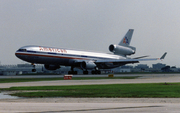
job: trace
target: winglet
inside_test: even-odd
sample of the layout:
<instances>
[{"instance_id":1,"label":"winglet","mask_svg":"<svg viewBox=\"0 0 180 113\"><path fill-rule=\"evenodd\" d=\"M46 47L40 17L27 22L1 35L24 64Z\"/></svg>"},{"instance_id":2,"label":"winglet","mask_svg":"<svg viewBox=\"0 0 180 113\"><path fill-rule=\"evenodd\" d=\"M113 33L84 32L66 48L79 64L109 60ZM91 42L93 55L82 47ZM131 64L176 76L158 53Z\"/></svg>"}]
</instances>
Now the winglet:
<instances>
[{"instance_id":1,"label":"winglet","mask_svg":"<svg viewBox=\"0 0 180 113\"><path fill-rule=\"evenodd\" d=\"M160 60L164 59L167 53L168 52L165 52L160 59Z\"/></svg>"}]
</instances>

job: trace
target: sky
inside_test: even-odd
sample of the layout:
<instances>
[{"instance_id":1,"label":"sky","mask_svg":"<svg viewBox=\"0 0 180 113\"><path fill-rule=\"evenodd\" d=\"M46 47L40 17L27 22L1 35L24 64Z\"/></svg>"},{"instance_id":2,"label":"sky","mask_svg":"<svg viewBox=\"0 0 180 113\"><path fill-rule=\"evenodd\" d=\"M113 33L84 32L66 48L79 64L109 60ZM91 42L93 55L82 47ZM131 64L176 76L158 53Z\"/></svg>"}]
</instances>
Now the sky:
<instances>
[{"instance_id":1,"label":"sky","mask_svg":"<svg viewBox=\"0 0 180 113\"><path fill-rule=\"evenodd\" d=\"M164 52L168 52L166 58L162 61L139 62L142 64L147 64L151 67L151 64L160 63L166 64L172 66L180 67L180 46L179 48L180 40L180 4L180 0L0 0L0 62L4 65L26 63L15 57L15 51L21 47L27 45L36 45L58 47L82 50L88 50L106 53L110 53L108 48L110 44L118 44L122 38L129 29L134 29L134 33L130 45L136 47L136 54L131 56L131 58L146 55L150 55L150 58L159 58Z\"/></svg>"}]
</instances>

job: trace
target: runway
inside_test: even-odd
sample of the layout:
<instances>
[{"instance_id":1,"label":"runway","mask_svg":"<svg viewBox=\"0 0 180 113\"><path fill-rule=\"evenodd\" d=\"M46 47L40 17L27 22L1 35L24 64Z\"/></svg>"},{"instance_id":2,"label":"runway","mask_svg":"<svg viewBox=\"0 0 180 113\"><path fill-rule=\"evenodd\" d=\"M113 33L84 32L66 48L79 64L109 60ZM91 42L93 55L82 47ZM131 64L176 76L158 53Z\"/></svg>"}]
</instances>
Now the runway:
<instances>
[{"instance_id":1,"label":"runway","mask_svg":"<svg viewBox=\"0 0 180 113\"><path fill-rule=\"evenodd\" d=\"M46 86L65 85L85 85L102 84L119 84L136 83L157 83L180 82L180 74L151 74L133 75L126 74L124 75L115 75L115 77L126 76L140 76L139 78L135 79L106 79L88 80L72 80L74 79L70 80L65 80L47 81L30 82L26 82L10 83L2 83L0 84L0 88L6 88L20 86ZM37 76L31 75L33 76L11 76L13 77L7 76L3 76L4 79L4 77L17 78L35 78L44 77L42 78L49 77L63 77L61 74L60 76L54 75L50 76L52 75L46 76L48 75L41 76ZM101 76L102 77L108 77L108 75L76 75L72 77L88 77L90 76L97 77ZM0 78L2 78L1 76Z\"/></svg>"},{"instance_id":2,"label":"runway","mask_svg":"<svg viewBox=\"0 0 180 113\"><path fill-rule=\"evenodd\" d=\"M167 99L159 98L155 98L157 99L151 98L39 98L35 99L18 99L0 100L0 112L3 113L59 113L63 112L68 113L108 113L110 112L115 113L123 112L124 113L154 113L179 113L180 109L180 99L175 100L177 99L165 98Z\"/></svg>"},{"instance_id":3,"label":"runway","mask_svg":"<svg viewBox=\"0 0 180 113\"><path fill-rule=\"evenodd\" d=\"M89 113L93 112L98 113L108 113L110 112L117 113L121 112L126 113L140 113L138 112L149 113L155 112L162 113L169 113L169 112L173 113L178 113L180 110L180 98L20 98L18 99L0 99L0 112L3 113L18 113L22 112L33 113L57 113L61 112L72 113ZM110 79L88 80L69 80L47 81L34 82L14 83L1 83L0 86L2 88L4 88L16 86L42 86L47 85L45 86L54 85L80 85L103 84L115 84L138 83L152 83L175 82L180 82L180 74L171 74L149 75L143 74L145 75L139 75L142 77L135 79ZM130 76L131 75L126 75L126 76ZM119 75L117 76L121 76L123 75Z\"/></svg>"},{"instance_id":4,"label":"runway","mask_svg":"<svg viewBox=\"0 0 180 113\"><path fill-rule=\"evenodd\" d=\"M70 113L111 113L151 113L155 112L153 113L178 113L179 111L179 105L177 104L150 104L152 103L143 104L143 105L138 103L134 104L130 103L0 103L0 105L1 113L63 113L61 112Z\"/></svg>"}]
</instances>

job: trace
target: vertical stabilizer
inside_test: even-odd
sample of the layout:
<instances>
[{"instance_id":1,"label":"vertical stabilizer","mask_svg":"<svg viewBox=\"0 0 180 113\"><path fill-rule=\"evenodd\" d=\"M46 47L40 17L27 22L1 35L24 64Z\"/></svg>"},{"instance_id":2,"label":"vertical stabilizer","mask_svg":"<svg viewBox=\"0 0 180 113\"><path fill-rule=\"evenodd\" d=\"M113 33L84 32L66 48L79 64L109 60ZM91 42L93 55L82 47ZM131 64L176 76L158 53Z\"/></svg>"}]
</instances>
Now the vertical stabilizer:
<instances>
[{"instance_id":1,"label":"vertical stabilizer","mask_svg":"<svg viewBox=\"0 0 180 113\"><path fill-rule=\"evenodd\" d=\"M123 38L119 43L118 45L125 46L129 46L130 44L133 33L134 29L129 29L125 36Z\"/></svg>"}]
</instances>

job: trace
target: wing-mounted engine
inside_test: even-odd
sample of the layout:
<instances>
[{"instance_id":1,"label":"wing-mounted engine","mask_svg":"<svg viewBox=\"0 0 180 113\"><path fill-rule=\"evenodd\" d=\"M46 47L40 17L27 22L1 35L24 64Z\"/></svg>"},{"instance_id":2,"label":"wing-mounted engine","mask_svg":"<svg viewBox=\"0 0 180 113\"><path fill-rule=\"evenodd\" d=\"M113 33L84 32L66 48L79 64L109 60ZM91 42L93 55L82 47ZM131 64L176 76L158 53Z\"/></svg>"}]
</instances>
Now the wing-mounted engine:
<instances>
[{"instance_id":1,"label":"wing-mounted engine","mask_svg":"<svg viewBox=\"0 0 180 113\"><path fill-rule=\"evenodd\" d=\"M136 48L131 46L124 46L111 44L109 47L109 51L113 52L115 54L122 55L126 55L124 56L129 55L135 54Z\"/></svg>"},{"instance_id":2,"label":"wing-mounted engine","mask_svg":"<svg viewBox=\"0 0 180 113\"><path fill-rule=\"evenodd\" d=\"M97 67L95 63L92 61L84 61L80 64L81 68L86 69L95 69Z\"/></svg>"},{"instance_id":3,"label":"wing-mounted engine","mask_svg":"<svg viewBox=\"0 0 180 113\"><path fill-rule=\"evenodd\" d=\"M60 68L60 66L58 65L50 65L46 64L44 65L45 69L50 70L55 70Z\"/></svg>"}]
</instances>

